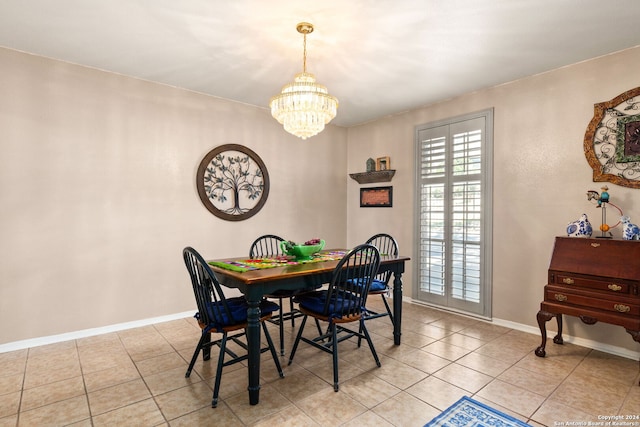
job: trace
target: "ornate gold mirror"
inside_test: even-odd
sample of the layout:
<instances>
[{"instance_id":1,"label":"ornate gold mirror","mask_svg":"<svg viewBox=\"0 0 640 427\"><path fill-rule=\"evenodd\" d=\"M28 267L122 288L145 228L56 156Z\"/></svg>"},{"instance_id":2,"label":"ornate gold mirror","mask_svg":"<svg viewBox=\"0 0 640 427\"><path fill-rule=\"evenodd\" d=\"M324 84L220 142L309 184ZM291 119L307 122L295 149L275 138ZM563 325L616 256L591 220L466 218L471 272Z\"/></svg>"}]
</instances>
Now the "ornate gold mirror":
<instances>
[{"instance_id":1,"label":"ornate gold mirror","mask_svg":"<svg viewBox=\"0 0 640 427\"><path fill-rule=\"evenodd\" d=\"M593 170L593 182L600 182L604 181L631 188L640 188L640 87L625 92L607 102L599 103L594 105L594 116L587 128L584 140L584 149L587 160Z\"/></svg>"}]
</instances>

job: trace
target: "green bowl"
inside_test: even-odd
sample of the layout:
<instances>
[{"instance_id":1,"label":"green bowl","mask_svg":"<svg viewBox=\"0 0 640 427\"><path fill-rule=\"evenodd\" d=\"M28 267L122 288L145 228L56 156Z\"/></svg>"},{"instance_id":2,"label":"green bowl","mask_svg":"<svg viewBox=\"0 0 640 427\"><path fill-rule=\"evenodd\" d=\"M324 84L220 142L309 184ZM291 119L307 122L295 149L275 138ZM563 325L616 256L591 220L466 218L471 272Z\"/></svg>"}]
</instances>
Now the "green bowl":
<instances>
[{"instance_id":1,"label":"green bowl","mask_svg":"<svg viewBox=\"0 0 640 427\"><path fill-rule=\"evenodd\" d=\"M313 254L320 252L325 246L325 241L321 239L320 244L314 245L296 245L289 248L284 241L279 244L283 252L288 255L293 256L298 260L307 260L311 259Z\"/></svg>"}]
</instances>

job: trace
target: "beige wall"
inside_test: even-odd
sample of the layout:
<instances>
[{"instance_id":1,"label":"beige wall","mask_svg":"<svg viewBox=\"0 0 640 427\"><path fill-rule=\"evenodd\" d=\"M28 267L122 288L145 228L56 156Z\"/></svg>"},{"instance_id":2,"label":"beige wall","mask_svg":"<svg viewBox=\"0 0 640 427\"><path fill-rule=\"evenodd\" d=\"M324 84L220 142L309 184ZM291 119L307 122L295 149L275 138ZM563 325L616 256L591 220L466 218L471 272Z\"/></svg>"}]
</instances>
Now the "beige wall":
<instances>
[{"instance_id":1,"label":"beige wall","mask_svg":"<svg viewBox=\"0 0 640 427\"><path fill-rule=\"evenodd\" d=\"M394 209L361 209L358 203L359 184L349 180L347 195L349 245L367 238L372 229L378 228L396 235L403 253L412 255L416 243L413 222L415 185L414 178L414 134L415 126L494 107L493 300L493 318L536 327L536 316L543 293L554 237L564 234L567 223L587 212L596 228L600 223L600 211L586 200L586 190L599 190L604 183L593 183L591 170L583 153L583 141L586 128L593 115L593 105L610 99L629 89L640 86L640 47L484 90L409 112L349 129L348 172L363 171L367 157L391 156L392 168L398 170L392 182L394 194ZM589 327L574 318L566 320L565 333L638 352L638 346L622 328L601 324ZM640 219L640 190L609 184L611 200L637 223ZM406 296L414 292L414 275L412 270L405 278ZM610 208L609 224L614 224L617 220ZM613 233L620 238L620 227ZM425 75L424 84L429 85L429 78Z\"/></svg>"},{"instance_id":2,"label":"beige wall","mask_svg":"<svg viewBox=\"0 0 640 427\"><path fill-rule=\"evenodd\" d=\"M193 297L180 250L190 244L208 258L248 255L249 246L256 236L269 231L294 240L323 237L331 248L346 245L346 129L331 126L312 140L302 141L286 133L267 110L0 48L0 303L0 344L173 314L194 309ZM211 148L228 143L242 144L260 154L271 176L271 192L263 210L247 221L229 222L216 218L201 205L195 186L195 172L200 161Z\"/></svg>"},{"instance_id":3,"label":"beige wall","mask_svg":"<svg viewBox=\"0 0 640 427\"><path fill-rule=\"evenodd\" d=\"M271 231L295 240L323 236L329 246L351 246L382 230L397 236L403 254L413 255L414 163L414 126L494 107L494 251L493 318L534 327L554 236L564 234L565 224L587 211L597 225L599 212L586 201L586 190L602 186L593 182L582 149L583 136L596 102L606 101L626 90L639 86L640 47L482 91L345 130L331 125L317 137L304 142L284 132L267 110L0 48L0 209L0 344L194 310L180 251L189 244L211 258L245 254L255 235ZM202 207L195 190L195 170L202 157L212 148L225 143L244 144L262 156L271 176L271 194L263 210L249 220L236 223L219 220ZM390 156L393 170L394 208L363 209L358 206L359 185L346 174L363 171L367 157ZM605 325L586 326L567 318L565 333L636 351L638 346L622 328ZM611 197L633 219L640 220L640 191L609 184ZM415 284L412 270L405 275L405 295L412 295Z\"/></svg>"}]
</instances>

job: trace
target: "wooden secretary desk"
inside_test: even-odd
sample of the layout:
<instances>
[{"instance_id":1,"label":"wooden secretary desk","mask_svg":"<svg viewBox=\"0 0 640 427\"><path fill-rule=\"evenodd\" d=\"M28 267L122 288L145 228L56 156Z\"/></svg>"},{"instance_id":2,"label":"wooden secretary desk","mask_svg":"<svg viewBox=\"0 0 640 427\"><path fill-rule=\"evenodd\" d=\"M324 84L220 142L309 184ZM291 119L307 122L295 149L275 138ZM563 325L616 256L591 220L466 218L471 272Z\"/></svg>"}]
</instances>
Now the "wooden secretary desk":
<instances>
[{"instance_id":1,"label":"wooden secretary desk","mask_svg":"<svg viewBox=\"0 0 640 427\"><path fill-rule=\"evenodd\" d=\"M552 341L557 344L562 344L562 314L579 317L583 322L590 325L600 322L621 326L632 336L635 341L640 343L640 241L565 237L556 237L548 274L548 281L544 289L544 299L537 314L537 320L542 336L542 344L534 351L537 356L544 357L547 338L546 324L552 317L556 317L559 331Z\"/></svg>"}]
</instances>

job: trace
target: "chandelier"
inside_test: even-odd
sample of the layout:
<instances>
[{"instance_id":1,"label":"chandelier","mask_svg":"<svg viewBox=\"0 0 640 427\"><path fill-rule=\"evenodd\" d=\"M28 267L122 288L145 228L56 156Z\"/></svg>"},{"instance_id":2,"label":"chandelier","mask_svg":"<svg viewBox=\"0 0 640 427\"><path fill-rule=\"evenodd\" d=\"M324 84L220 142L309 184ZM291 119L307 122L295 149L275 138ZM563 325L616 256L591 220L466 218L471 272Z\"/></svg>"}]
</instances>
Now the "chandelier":
<instances>
[{"instance_id":1,"label":"chandelier","mask_svg":"<svg viewBox=\"0 0 640 427\"><path fill-rule=\"evenodd\" d=\"M293 82L283 86L281 93L271 98L270 102L271 114L284 128L288 132L304 140L321 132L327 124L337 115L338 100L329 94L326 87L317 83L314 75L306 72L306 36L313 31L313 24L303 22L298 24L296 28L299 33L303 34L304 39L303 44L303 72L295 75Z\"/></svg>"}]
</instances>

